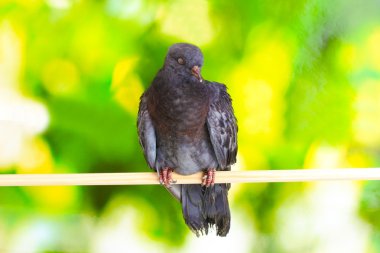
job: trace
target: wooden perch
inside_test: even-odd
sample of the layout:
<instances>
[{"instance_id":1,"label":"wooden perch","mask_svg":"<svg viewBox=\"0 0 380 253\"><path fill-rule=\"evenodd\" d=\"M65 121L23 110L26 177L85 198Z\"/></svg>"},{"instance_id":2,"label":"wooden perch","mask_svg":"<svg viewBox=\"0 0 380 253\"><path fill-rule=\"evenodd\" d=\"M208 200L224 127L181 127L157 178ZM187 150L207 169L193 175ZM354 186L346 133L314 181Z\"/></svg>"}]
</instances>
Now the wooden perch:
<instances>
[{"instance_id":1,"label":"wooden perch","mask_svg":"<svg viewBox=\"0 0 380 253\"><path fill-rule=\"evenodd\" d=\"M380 168L360 168L355 169L311 169L289 170L266 170L244 171L216 171L215 183L248 183L271 182L298 182L328 180L380 180ZM138 185L159 184L157 173L153 172L145 173L90 173L68 174L0 174L0 186L43 186L66 185ZM201 184L202 173L185 176L173 173L173 179L176 180L176 184Z\"/></svg>"}]
</instances>

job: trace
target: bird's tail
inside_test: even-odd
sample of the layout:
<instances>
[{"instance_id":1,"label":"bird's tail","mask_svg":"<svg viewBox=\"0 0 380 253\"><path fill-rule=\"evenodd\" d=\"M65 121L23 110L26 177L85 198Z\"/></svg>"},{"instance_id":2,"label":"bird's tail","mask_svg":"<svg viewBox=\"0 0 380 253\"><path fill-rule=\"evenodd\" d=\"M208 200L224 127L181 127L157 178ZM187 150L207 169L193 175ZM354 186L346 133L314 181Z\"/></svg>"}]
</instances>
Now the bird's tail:
<instances>
[{"instance_id":1,"label":"bird's tail","mask_svg":"<svg viewBox=\"0 0 380 253\"><path fill-rule=\"evenodd\" d=\"M200 185L181 185L181 199L183 214L186 223L193 232L198 236L203 233L207 234L210 227L216 226L216 232L218 236L226 236L230 228L230 213L228 199L227 197L230 184L215 184L215 185L207 188Z\"/></svg>"}]
</instances>

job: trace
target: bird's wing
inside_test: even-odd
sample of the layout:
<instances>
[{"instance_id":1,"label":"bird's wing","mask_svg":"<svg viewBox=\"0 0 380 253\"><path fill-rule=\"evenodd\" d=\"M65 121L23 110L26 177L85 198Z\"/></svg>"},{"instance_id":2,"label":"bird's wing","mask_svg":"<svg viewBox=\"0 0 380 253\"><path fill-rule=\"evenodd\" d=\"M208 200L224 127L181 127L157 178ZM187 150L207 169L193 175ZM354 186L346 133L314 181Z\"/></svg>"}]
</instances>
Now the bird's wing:
<instances>
[{"instance_id":1,"label":"bird's wing","mask_svg":"<svg viewBox=\"0 0 380 253\"><path fill-rule=\"evenodd\" d=\"M214 82L207 84L211 91L211 97L210 106L207 118L207 125L211 141L219 165L223 170L228 169L228 166L236 162L237 146L237 121L234 114L231 102L231 99L228 93L225 85Z\"/></svg>"},{"instance_id":2,"label":"bird's wing","mask_svg":"<svg viewBox=\"0 0 380 253\"><path fill-rule=\"evenodd\" d=\"M139 141L144 153L145 158L150 167L150 168L154 169L156 158L156 136L155 131L152 120L150 116L148 111L147 100L147 91L140 97L140 103L139 107L137 125L138 129Z\"/></svg>"}]
</instances>

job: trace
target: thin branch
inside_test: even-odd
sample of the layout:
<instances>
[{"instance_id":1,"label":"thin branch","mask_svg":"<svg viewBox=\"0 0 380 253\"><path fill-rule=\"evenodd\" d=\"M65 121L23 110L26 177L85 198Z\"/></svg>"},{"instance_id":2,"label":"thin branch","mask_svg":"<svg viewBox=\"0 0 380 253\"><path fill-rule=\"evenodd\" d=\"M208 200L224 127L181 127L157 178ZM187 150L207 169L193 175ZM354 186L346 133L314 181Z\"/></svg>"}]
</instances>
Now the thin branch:
<instances>
[{"instance_id":1,"label":"thin branch","mask_svg":"<svg viewBox=\"0 0 380 253\"><path fill-rule=\"evenodd\" d=\"M309 181L332 180L380 180L380 168L358 168L356 169L311 169L289 170L266 170L244 171L216 171L215 183L247 183L270 182L300 182ZM0 186L43 186L66 185L138 185L159 184L157 174L153 172L145 173L90 173L68 174L0 174ZM200 184L203 173L198 173L191 175L185 176L173 173L173 178L177 184Z\"/></svg>"}]
</instances>

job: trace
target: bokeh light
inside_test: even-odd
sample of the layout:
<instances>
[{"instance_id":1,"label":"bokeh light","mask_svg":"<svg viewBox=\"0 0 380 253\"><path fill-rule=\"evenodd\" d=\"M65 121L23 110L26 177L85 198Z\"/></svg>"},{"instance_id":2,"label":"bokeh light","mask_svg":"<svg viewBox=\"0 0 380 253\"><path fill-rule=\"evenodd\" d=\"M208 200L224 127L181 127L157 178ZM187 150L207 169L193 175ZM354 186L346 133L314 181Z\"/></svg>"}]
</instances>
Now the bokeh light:
<instances>
[{"instance_id":1,"label":"bokeh light","mask_svg":"<svg viewBox=\"0 0 380 253\"><path fill-rule=\"evenodd\" d=\"M239 125L239 155L234 170L347 168L380 167L380 21L378 1L370 0L364 2L315 0L307 1L185 1L113 0L93 1L71 0L2 0L0 4L0 173L41 173L126 172L149 171L139 146L136 128L136 118L140 96L161 66L168 47L174 42L189 42L200 46L206 59L201 73L206 79L226 83L232 98ZM213 235L197 239L184 224L180 206L161 186L41 187L0 187L0 252L192 252L196 251L241 252L380 252L380 185L376 182L322 182L317 183L269 183L233 185L230 193L232 228L227 238L219 238Z\"/></svg>"}]
</instances>

